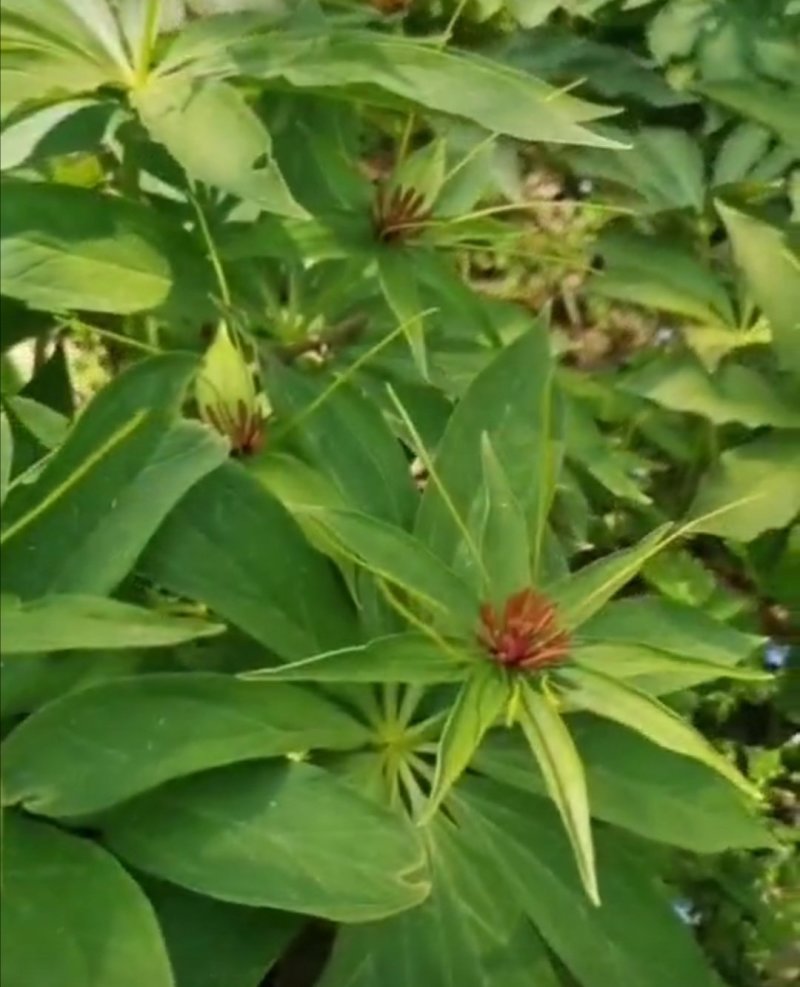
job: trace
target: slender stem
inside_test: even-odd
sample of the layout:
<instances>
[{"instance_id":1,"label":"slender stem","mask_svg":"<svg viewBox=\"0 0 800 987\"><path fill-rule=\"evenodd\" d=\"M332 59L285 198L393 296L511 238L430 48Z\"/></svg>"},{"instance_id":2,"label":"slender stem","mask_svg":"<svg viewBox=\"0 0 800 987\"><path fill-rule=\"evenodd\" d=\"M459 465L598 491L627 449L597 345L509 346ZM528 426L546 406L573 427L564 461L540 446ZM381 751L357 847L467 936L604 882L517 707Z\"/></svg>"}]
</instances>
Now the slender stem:
<instances>
[{"instance_id":1,"label":"slender stem","mask_svg":"<svg viewBox=\"0 0 800 987\"><path fill-rule=\"evenodd\" d=\"M216 276L220 292L221 299L225 308L229 309L231 305L231 297L228 284L220 258L214 242L205 216L193 187L189 187L188 196L195 210L198 220L198 224L208 251L208 255Z\"/></svg>"}]
</instances>

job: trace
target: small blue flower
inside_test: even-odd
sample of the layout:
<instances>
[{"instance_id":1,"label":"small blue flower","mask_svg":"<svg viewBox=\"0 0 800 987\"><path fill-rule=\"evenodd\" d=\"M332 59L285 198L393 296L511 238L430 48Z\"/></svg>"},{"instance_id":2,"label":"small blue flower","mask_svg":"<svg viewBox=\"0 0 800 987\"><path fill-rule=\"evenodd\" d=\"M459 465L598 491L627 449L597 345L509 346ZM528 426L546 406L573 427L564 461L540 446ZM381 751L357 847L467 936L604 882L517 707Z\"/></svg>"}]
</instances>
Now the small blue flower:
<instances>
[{"instance_id":1,"label":"small blue flower","mask_svg":"<svg viewBox=\"0 0 800 987\"><path fill-rule=\"evenodd\" d=\"M771 640L766 643L764 654L764 664L766 668L772 671L778 671L785 668L791 651L791 646L787 644L782 644Z\"/></svg>"}]
</instances>

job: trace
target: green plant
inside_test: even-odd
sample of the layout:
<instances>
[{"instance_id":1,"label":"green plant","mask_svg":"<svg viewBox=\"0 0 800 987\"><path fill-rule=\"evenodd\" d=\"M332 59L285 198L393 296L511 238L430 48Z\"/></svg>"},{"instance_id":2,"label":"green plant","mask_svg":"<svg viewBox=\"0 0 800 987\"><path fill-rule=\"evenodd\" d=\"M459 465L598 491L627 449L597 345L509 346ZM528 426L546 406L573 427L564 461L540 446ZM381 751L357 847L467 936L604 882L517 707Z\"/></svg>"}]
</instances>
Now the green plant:
<instances>
[{"instance_id":1,"label":"green plant","mask_svg":"<svg viewBox=\"0 0 800 987\"><path fill-rule=\"evenodd\" d=\"M791 769L765 770L793 718L791 692L760 661L767 640L792 642L796 588L800 407L797 401L800 271L789 224L796 135L781 107L793 84L788 53L771 19L754 37L730 4L606 2L413 5L284 4L210 15L201 5L132 0L2 0L2 343L4 358L1 485L3 973L10 987L345 987L469 986L700 987L733 975L714 906L697 938L673 911L674 896L724 885L728 869L773 885L787 852L776 796ZM722 729L748 695L765 696L777 725L755 744L730 745ZM748 971L773 971L792 917L747 949ZM719 55L695 23L702 12L744 51L722 83ZM13 362L21 341L33 340L30 374ZM753 101L760 85L777 89L768 113ZM626 100L614 129L600 99Z\"/></svg>"}]
</instances>

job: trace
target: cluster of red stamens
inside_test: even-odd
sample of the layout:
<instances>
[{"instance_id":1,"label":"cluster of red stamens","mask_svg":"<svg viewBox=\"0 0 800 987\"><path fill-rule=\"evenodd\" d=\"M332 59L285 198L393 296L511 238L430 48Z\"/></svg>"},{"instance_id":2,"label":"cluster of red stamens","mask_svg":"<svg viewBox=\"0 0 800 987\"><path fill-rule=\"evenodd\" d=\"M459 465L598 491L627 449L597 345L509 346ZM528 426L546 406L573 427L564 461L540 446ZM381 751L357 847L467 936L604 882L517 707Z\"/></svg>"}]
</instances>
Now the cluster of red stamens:
<instances>
[{"instance_id":1,"label":"cluster of red stamens","mask_svg":"<svg viewBox=\"0 0 800 987\"><path fill-rule=\"evenodd\" d=\"M505 667L529 670L537 670L563 662L568 655L570 643L569 633L559 627L555 605L545 597L531 589L525 589L508 598L500 615L490 603L481 607L478 640L494 660Z\"/></svg>"},{"instance_id":2,"label":"cluster of red stamens","mask_svg":"<svg viewBox=\"0 0 800 987\"><path fill-rule=\"evenodd\" d=\"M249 410L243 400L238 400L235 415L225 403L221 402L215 407L207 406L203 410L211 425L219 432L227 437L231 446L231 455L236 457L254 455L263 447L265 428L265 419L259 411Z\"/></svg>"},{"instance_id":3,"label":"cluster of red stamens","mask_svg":"<svg viewBox=\"0 0 800 987\"><path fill-rule=\"evenodd\" d=\"M426 207L424 195L412 188L391 188L378 184L373 205L373 224L377 238L384 243L393 243L408 239L417 233L431 214L430 208Z\"/></svg>"}]
</instances>

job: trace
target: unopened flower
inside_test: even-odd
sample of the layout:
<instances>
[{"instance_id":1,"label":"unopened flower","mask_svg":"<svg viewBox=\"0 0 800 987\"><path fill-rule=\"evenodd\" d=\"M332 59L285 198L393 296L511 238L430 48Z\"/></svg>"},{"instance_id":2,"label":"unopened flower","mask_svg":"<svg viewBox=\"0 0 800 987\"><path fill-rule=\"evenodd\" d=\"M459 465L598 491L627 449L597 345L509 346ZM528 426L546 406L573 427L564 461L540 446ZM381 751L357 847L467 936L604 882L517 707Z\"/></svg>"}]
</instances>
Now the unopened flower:
<instances>
[{"instance_id":1,"label":"unopened flower","mask_svg":"<svg viewBox=\"0 0 800 987\"><path fill-rule=\"evenodd\" d=\"M221 322L212 343L207 352L196 383L195 394L201 418L229 440L233 455L250 455L258 451L263 444L267 409L264 397L257 387L254 373L225 323Z\"/></svg>"},{"instance_id":2,"label":"unopened flower","mask_svg":"<svg viewBox=\"0 0 800 987\"><path fill-rule=\"evenodd\" d=\"M555 605L542 595L531 589L526 589L509 597L501 614L490 604L484 604L481 608L478 638L493 660L506 667L534 671L563 662L568 654L570 642L569 634L558 625Z\"/></svg>"},{"instance_id":3,"label":"unopened flower","mask_svg":"<svg viewBox=\"0 0 800 987\"><path fill-rule=\"evenodd\" d=\"M431 208L427 205L424 194L410 187L389 187L379 184L376 190L373 206L373 224L377 238L384 243L394 243L410 239L421 230L431 215Z\"/></svg>"}]
</instances>

